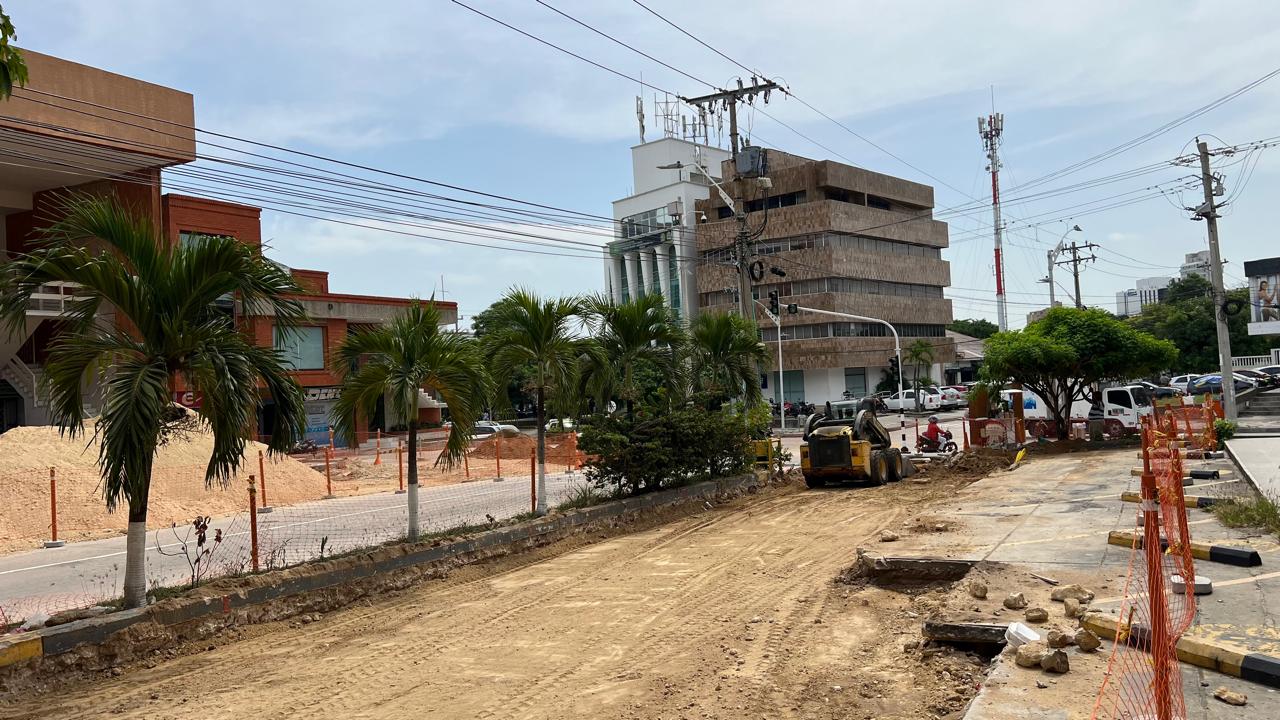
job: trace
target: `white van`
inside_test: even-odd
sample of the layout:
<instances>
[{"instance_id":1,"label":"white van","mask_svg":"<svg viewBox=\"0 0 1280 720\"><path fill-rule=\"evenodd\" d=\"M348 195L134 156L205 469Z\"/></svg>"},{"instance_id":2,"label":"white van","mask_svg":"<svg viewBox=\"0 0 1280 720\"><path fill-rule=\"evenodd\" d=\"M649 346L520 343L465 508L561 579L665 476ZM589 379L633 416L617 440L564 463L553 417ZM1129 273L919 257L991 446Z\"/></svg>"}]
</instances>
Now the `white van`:
<instances>
[{"instance_id":1,"label":"white van","mask_svg":"<svg viewBox=\"0 0 1280 720\"><path fill-rule=\"evenodd\" d=\"M1154 412L1149 391L1140 384L1102 389L1105 431L1109 436L1137 433L1141 418ZM1037 437L1050 434L1050 423L1052 418L1043 400L1033 392L1023 389L1023 414L1028 434ZM1090 400L1076 400L1072 405L1070 416L1072 421L1087 421L1091 405ZM1003 399L1009 403L1012 393L1007 390L1001 393Z\"/></svg>"}]
</instances>

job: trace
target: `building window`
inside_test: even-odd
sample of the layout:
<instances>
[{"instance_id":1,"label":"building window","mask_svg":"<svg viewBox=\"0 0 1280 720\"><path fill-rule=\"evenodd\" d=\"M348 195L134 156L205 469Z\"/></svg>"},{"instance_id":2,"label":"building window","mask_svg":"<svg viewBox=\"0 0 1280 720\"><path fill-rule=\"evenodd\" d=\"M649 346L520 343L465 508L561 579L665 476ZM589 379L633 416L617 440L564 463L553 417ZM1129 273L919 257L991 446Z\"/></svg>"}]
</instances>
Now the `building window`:
<instances>
[{"instance_id":1,"label":"building window","mask_svg":"<svg viewBox=\"0 0 1280 720\"><path fill-rule=\"evenodd\" d=\"M804 401L805 394L803 370L785 370L782 378L785 391L785 398L780 402L789 402L796 403ZM768 374L768 382L772 382L773 390L772 395L775 401L779 403L778 390L778 375L776 371Z\"/></svg>"},{"instance_id":2,"label":"building window","mask_svg":"<svg viewBox=\"0 0 1280 720\"><path fill-rule=\"evenodd\" d=\"M280 352L286 365L294 370L321 370L325 368L325 332L323 327L313 326L305 326L286 330L279 327L274 328L274 341L276 350Z\"/></svg>"},{"instance_id":3,"label":"building window","mask_svg":"<svg viewBox=\"0 0 1280 720\"><path fill-rule=\"evenodd\" d=\"M857 368L845 368L845 392L849 394L853 397L864 397L867 393L865 366Z\"/></svg>"},{"instance_id":4,"label":"building window","mask_svg":"<svg viewBox=\"0 0 1280 720\"><path fill-rule=\"evenodd\" d=\"M891 204L889 200L878 196L868 194L866 197L867 206L870 207L883 210L891 210Z\"/></svg>"},{"instance_id":5,"label":"building window","mask_svg":"<svg viewBox=\"0 0 1280 720\"><path fill-rule=\"evenodd\" d=\"M223 235L186 230L183 230L178 233L179 244L184 247L189 247L206 238L217 238L231 240L235 239L233 236Z\"/></svg>"}]
</instances>

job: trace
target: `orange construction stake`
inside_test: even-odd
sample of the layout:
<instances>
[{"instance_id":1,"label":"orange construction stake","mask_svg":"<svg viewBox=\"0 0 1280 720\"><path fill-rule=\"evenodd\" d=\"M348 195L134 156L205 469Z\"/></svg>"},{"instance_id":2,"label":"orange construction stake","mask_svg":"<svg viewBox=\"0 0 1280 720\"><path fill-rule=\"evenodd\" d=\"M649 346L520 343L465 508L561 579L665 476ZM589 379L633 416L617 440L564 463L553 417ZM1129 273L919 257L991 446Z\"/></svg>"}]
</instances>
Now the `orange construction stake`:
<instances>
[{"instance_id":1,"label":"orange construction stake","mask_svg":"<svg viewBox=\"0 0 1280 720\"><path fill-rule=\"evenodd\" d=\"M531 511L536 513L537 509L536 474L535 470L536 458L536 449L531 448L530 455L530 468L531 490Z\"/></svg>"},{"instance_id":2,"label":"orange construction stake","mask_svg":"<svg viewBox=\"0 0 1280 720\"><path fill-rule=\"evenodd\" d=\"M331 450L326 450L325 455L325 466L326 488L327 493L324 499L330 499L334 498L331 482Z\"/></svg>"},{"instance_id":3,"label":"orange construction stake","mask_svg":"<svg viewBox=\"0 0 1280 720\"><path fill-rule=\"evenodd\" d=\"M259 478L261 497L261 505L258 511L264 513L272 511L269 505L265 481L265 476L264 455L262 451L258 451L259 467Z\"/></svg>"},{"instance_id":4,"label":"orange construction stake","mask_svg":"<svg viewBox=\"0 0 1280 720\"><path fill-rule=\"evenodd\" d=\"M494 439L495 449L497 479L502 480L501 465L501 437L496 435Z\"/></svg>"},{"instance_id":5,"label":"orange construction stake","mask_svg":"<svg viewBox=\"0 0 1280 720\"><path fill-rule=\"evenodd\" d=\"M375 460L374 465L381 465L380 453L380 449L381 431L382 430L378 429L376 435L375 456Z\"/></svg>"},{"instance_id":6,"label":"orange construction stake","mask_svg":"<svg viewBox=\"0 0 1280 720\"><path fill-rule=\"evenodd\" d=\"M470 479L469 470L468 452L464 451L463 455L464 465L464 477L467 479Z\"/></svg>"},{"instance_id":7,"label":"orange construction stake","mask_svg":"<svg viewBox=\"0 0 1280 720\"><path fill-rule=\"evenodd\" d=\"M258 533L255 479L251 473L248 477L249 507L251 547L251 562L252 572L259 572L259 556Z\"/></svg>"},{"instance_id":8,"label":"orange construction stake","mask_svg":"<svg viewBox=\"0 0 1280 720\"><path fill-rule=\"evenodd\" d=\"M403 459L404 449L402 443L397 446L397 454L398 476L399 480L397 493L405 493L404 482L404 463Z\"/></svg>"},{"instance_id":9,"label":"orange construction stake","mask_svg":"<svg viewBox=\"0 0 1280 720\"><path fill-rule=\"evenodd\" d=\"M49 470L50 488L51 533L51 539L44 542L44 547L49 548L63 547L66 542L58 539L57 516L56 491L56 469L52 465Z\"/></svg>"}]
</instances>

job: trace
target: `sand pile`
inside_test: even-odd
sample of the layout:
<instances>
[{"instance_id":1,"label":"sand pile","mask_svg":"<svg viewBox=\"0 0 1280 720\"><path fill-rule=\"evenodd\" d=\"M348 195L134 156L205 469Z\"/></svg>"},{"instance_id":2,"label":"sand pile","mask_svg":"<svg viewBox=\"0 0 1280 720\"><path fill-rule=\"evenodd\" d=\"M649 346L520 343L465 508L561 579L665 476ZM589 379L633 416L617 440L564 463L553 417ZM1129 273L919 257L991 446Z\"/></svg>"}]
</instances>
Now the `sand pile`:
<instances>
[{"instance_id":1,"label":"sand pile","mask_svg":"<svg viewBox=\"0 0 1280 720\"><path fill-rule=\"evenodd\" d=\"M85 434L73 440L61 437L54 427L18 427L0 435L0 517L0 553L33 548L49 536L49 467L56 467L59 537L74 541L121 534L127 525L127 511L122 507L112 514L106 511L97 464L99 445L93 441L93 425L88 423ZM213 436L203 428L174 439L158 452L152 478L148 519L149 527L167 527L173 523L185 524L198 515L223 516L247 510L246 476L259 473L258 453L267 451L262 443L248 442L236 480L227 488L204 486L204 470L213 448ZM324 475L291 458L265 458L268 499L273 506L318 499L325 494Z\"/></svg>"},{"instance_id":2,"label":"sand pile","mask_svg":"<svg viewBox=\"0 0 1280 720\"><path fill-rule=\"evenodd\" d=\"M499 450L503 459L527 459L536 447L536 440L526 435L521 434L513 437L504 437L496 436L475 443L470 454L472 457L487 458L494 458L498 456Z\"/></svg>"}]
</instances>

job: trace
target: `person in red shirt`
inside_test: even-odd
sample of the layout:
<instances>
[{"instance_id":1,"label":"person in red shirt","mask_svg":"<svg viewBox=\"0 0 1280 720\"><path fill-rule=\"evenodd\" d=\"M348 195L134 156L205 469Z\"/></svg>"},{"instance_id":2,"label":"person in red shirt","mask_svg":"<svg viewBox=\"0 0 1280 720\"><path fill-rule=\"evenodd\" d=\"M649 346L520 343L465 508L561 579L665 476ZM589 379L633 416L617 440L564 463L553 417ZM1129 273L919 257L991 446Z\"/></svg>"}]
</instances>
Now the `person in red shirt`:
<instances>
[{"instance_id":1,"label":"person in red shirt","mask_svg":"<svg viewBox=\"0 0 1280 720\"><path fill-rule=\"evenodd\" d=\"M921 437L925 442L927 447L933 450L941 446L943 436L943 432L939 424L939 418L935 415L928 417L928 427L921 433Z\"/></svg>"}]
</instances>

